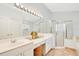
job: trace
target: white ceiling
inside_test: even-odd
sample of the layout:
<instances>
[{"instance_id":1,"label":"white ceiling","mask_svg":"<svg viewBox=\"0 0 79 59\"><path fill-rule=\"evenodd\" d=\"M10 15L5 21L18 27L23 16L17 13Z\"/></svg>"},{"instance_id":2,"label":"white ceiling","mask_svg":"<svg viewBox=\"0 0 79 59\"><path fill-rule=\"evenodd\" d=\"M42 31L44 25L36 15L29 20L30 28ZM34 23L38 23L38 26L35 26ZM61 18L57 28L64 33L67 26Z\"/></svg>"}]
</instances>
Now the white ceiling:
<instances>
[{"instance_id":1,"label":"white ceiling","mask_svg":"<svg viewBox=\"0 0 79 59\"><path fill-rule=\"evenodd\" d=\"M47 8L53 12L57 12L64 11L79 11L79 3L45 3L45 6L47 6Z\"/></svg>"}]
</instances>

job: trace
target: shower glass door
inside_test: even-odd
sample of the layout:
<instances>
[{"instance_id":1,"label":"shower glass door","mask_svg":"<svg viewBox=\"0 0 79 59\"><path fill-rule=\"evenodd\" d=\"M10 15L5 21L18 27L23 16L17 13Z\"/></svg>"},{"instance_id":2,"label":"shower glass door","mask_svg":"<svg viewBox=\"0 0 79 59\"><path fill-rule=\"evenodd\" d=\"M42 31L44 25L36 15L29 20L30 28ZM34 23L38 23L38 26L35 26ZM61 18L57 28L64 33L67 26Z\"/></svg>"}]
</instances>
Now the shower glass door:
<instances>
[{"instance_id":1,"label":"shower glass door","mask_svg":"<svg viewBox=\"0 0 79 59\"><path fill-rule=\"evenodd\" d=\"M65 24L56 24L56 40L55 44L56 42L56 47L63 47L64 45L65 32Z\"/></svg>"}]
</instances>

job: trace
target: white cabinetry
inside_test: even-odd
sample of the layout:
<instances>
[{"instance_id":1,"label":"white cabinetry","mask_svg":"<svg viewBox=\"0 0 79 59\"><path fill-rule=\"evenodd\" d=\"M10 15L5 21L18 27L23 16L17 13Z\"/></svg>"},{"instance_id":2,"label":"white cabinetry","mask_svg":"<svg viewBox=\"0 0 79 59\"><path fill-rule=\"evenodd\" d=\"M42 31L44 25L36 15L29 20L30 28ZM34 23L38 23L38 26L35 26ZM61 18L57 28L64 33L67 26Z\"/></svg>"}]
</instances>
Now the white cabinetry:
<instances>
[{"instance_id":1,"label":"white cabinetry","mask_svg":"<svg viewBox=\"0 0 79 59\"><path fill-rule=\"evenodd\" d=\"M26 45L13 49L10 50L2 53L0 53L0 56L33 56L33 44L29 44L27 45Z\"/></svg>"},{"instance_id":2,"label":"white cabinetry","mask_svg":"<svg viewBox=\"0 0 79 59\"><path fill-rule=\"evenodd\" d=\"M31 45L26 45L22 47L22 52L23 54L21 55L26 56L33 56L33 44L29 44Z\"/></svg>"},{"instance_id":3,"label":"white cabinetry","mask_svg":"<svg viewBox=\"0 0 79 59\"><path fill-rule=\"evenodd\" d=\"M45 49L45 53L46 55L51 48L52 48L52 40L53 39L49 38L47 39L46 40Z\"/></svg>"},{"instance_id":4,"label":"white cabinetry","mask_svg":"<svg viewBox=\"0 0 79 59\"><path fill-rule=\"evenodd\" d=\"M17 49L13 49L6 52L1 53L0 56L19 56L23 54L21 53L22 49L20 48L15 48Z\"/></svg>"},{"instance_id":5,"label":"white cabinetry","mask_svg":"<svg viewBox=\"0 0 79 59\"><path fill-rule=\"evenodd\" d=\"M23 52L23 56L33 56L33 50L26 50Z\"/></svg>"}]
</instances>

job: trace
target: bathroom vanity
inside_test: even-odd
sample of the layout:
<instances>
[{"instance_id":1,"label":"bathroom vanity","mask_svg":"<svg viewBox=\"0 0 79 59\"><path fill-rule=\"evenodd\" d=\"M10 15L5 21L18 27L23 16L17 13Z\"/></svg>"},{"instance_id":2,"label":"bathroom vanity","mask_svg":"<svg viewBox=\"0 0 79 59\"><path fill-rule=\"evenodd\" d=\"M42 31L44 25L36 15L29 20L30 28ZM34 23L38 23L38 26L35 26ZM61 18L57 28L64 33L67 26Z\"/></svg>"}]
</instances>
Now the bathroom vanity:
<instances>
[{"instance_id":1,"label":"bathroom vanity","mask_svg":"<svg viewBox=\"0 0 79 59\"><path fill-rule=\"evenodd\" d=\"M43 34L43 37L40 37L34 40L28 39L30 38L26 39L26 37L25 37L11 38L17 40L15 42L11 42L11 39L0 40L0 56L34 56L34 49L36 49L36 48L41 46L42 45L43 45L42 50L43 48L42 55L46 55L52 47L53 48L54 48L53 43L54 45L53 41L54 43L53 39L54 41L53 36L52 34Z\"/></svg>"}]
</instances>

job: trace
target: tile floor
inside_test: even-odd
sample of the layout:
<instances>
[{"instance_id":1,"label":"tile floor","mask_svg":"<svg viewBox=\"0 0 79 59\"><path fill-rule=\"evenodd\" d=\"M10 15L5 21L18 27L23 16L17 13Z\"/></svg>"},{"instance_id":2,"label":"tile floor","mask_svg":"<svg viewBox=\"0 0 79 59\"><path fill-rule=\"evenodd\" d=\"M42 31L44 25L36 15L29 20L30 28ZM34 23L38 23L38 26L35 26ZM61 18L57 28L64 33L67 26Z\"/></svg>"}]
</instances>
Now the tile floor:
<instances>
[{"instance_id":1,"label":"tile floor","mask_svg":"<svg viewBox=\"0 0 79 59\"><path fill-rule=\"evenodd\" d=\"M77 56L77 53L75 49L67 48L55 48L57 49L53 49L45 56Z\"/></svg>"}]
</instances>

